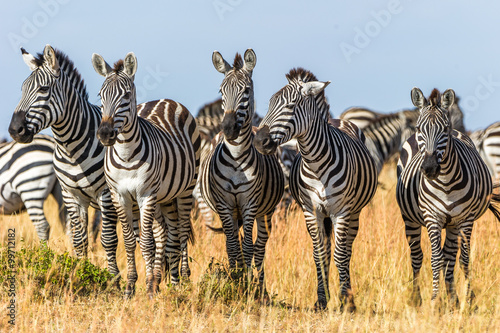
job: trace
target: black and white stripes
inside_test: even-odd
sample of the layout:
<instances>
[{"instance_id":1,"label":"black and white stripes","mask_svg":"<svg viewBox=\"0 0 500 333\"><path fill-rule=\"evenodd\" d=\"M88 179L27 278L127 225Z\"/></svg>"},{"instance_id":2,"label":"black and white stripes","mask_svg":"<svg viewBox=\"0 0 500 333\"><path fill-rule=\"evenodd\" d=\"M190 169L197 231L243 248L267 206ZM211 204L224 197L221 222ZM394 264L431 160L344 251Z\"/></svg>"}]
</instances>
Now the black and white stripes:
<instances>
[{"instance_id":1,"label":"black and white stripes","mask_svg":"<svg viewBox=\"0 0 500 333\"><path fill-rule=\"evenodd\" d=\"M246 267L250 279L252 272L251 266L253 261L259 273L259 283L264 290L264 268L263 263L266 244L272 229L271 218L276 206L281 199L284 189L283 173L276 155L263 156L253 146L254 134L252 128L252 121L254 114L254 106L252 72L256 62L256 54L249 48L244 55L244 60L237 53L233 66L229 65L218 52L214 52L212 60L215 68L225 76L220 88L222 95L222 105L224 112L222 131L217 144L203 165L200 177L202 195L209 206L220 216L226 238L226 249L231 267ZM257 238L254 244L252 234L255 219L257 223ZM242 225L244 235L240 244L238 232Z\"/></svg>"},{"instance_id":2,"label":"black and white stripes","mask_svg":"<svg viewBox=\"0 0 500 333\"><path fill-rule=\"evenodd\" d=\"M138 108L136 104L136 93L134 79L137 68L137 61L134 53L129 53L123 61L118 61L112 69L101 56L94 54L92 60L95 71L106 78L100 91L103 115L97 134L101 142L107 146L105 158L105 175L123 230L127 254L128 280L126 291L127 297L134 293L137 274L135 263L135 236L131 227L134 221L140 220L140 247L146 263L146 273L148 293L151 298L156 291L161 280L165 249L173 285L179 282L179 268L183 277L189 277L190 273L188 265L187 248L188 240L194 240L190 217L193 200L192 193L197 178L200 154L200 144L199 133L194 118L184 106L171 100L162 100L145 103ZM181 253L183 259L180 266Z\"/></svg>"},{"instance_id":3,"label":"black and white stripes","mask_svg":"<svg viewBox=\"0 0 500 333\"><path fill-rule=\"evenodd\" d=\"M350 262L353 242L358 232L360 210L369 203L375 192L377 184L377 174L374 162L363 142L365 137L356 126L347 121L333 120L329 121L329 107L323 90L330 82L319 82L312 73L300 68L291 70L287 76L288 84L271 97L268 114L264 118L254 141L257 149L263 153L274 153L278 145L285 143L293 138L297 138L300 155L296 158L290 174L290 186L293 197L303 209L308 230L313 242L313 255L316 266L318 283L316 308L325 308L330 297L328 282L331 252L331 236L333 231L335 238L335 247L334 260L338 268L341 288L340 293L341 302L350 310L355 309L350 279Z\"/></svg>"},{"instance_id":4,"label":"black and white stripes","mask_svg":"<svg viewBox=\"0 0 500 333\"><path fill-rule=\"evenodd\" d=\"M50 226L43 211L43 205L49 194L53 195L58 205L60 222L64 230L66 226L66 210L63 203L61 189L55 174L53 164L53 154L55 142L52 138L46 135L35 135L31 144L20 144L16 142L0 143L0 214L13 214L25 208L36 229L39 239L45 241L49 239Z\"/></svg>"},{"instance_id":5,"label":"black and white stripes","mask_svg":"<svg viewBox=\"0 0 500 333\"><path fill-rule=\"evenodd\" d=\"M454 284L453 274L458 248L458 237L462 237L460 258L460 262L465 274L465 278L469 280L469 262L470 238L474 222L490 207L498 218L498 212L491 204L492 183L486 166L480 157L471 140L463 133L453 130L448 110L454 102L454 91L449 89L442 95L435 89L427 101L419 88L414 88L411 95L413 104L421 111L416 127L417 131L405 144L402 150L398 166L397 200L406 226L406 234L410 248L414 280L413 291L413 300L417 303L421 302L419 279L423 256L420 244L422 227L426 227L431 242L432 254L431 260L433 275L433 288L432 299L436 298L439 288L440 273L444 270L447 289L453 301L457 299ZM441 231L446 227L446 238L443 249L441 245Z\"/></svg>"}]
</instances>

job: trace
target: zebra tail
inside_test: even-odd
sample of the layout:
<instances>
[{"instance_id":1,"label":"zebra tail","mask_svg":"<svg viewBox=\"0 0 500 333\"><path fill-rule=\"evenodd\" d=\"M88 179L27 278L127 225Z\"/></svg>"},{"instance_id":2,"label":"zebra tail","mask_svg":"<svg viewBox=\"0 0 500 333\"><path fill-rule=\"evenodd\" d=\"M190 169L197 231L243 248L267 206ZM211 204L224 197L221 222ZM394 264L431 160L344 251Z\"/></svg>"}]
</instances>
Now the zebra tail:
<instances>
[{"instance_id":1,"label":"zebra tail","mask_svg":"<svg viewBox=\"0 0 500 333\"><path fill-rule=\"evenodd\" d=\"M64 232L67 232L67 223L69 219L68 213L66 208L64 204L61 187L60 186L59 181L56 180L52 189L51 193L56 201L58 206L59 214L59 220Z\"/></svg>"},{"instance_id":2,"label":"zebra tail","mask_svg":"<svg viewBox=\"0 0 500 333\"><path fill-rule=\"evenodd\" d=\"M500 194L497 190L494 194L493 192L490 202L489 207L488 207L495 216L498 222L499 221L500 223ZM500 183L496 183L492 186L494 191L500 188Z\"/></svg>"},{"instance_id":3,"label":"zebra tail","mask_svg":"<svg viewBox=\"0 0 500 333\"><path fill-rule=\"evenodd\" d=\"M195 237L193 224L190 218L189 220L189 225L190 223L188 234L188 240L191 245L194 245L195 243Z\"/></svg>"},{"instance_id":4,"label":"zebra tail","mask_svg":"<svg viewBox=\"0 0 500 333\"><path fill-rule=\"evenodd\" d=\"M215 233L220 234L224 233L222 226L217 228L212 226L208 224L205 224L207 228L208 228ZM241 228L243 224L243 220L239 219L238 220L238 228Z\"/></svg>"}]
</instances>

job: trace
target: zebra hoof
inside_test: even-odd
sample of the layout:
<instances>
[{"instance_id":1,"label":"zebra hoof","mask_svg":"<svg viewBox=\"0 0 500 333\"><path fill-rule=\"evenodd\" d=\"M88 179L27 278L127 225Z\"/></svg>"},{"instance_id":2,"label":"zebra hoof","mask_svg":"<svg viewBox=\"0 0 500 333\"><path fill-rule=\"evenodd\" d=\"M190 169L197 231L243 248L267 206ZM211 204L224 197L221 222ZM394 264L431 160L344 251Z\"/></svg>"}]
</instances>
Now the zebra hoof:
<instances>
[{"instance_id":1,"label":"zebra hoof","mask_svg":"<svg viewBox=\"0 0 500 333\"><path fill-rule=\"evenodd\" d=\"M351 313L355 312L356 311L356 307L354 301L354 299L352 295L342 295L340 298L341 305L340 308L341 311L345 311Z\"/></svg>"},{"instance_id":2,"label":"zebra hoof","mask_svg":"<svg viewBox=\"0 0 500 333\"><path fill-rule=\"evenodd\" d=\"M123 297L126 300L132 299L135 294L135 286L130 286L128 284L124 292Z\"/></svg>"},{"instance_id":3,"label":"zebra hoof","mask_svg":"<svg viewBox=\"0 0 500 333\"><path fill-rule=\"evenodd\" d=\"M316 311L317 312L326 310L327 306L327 301L325 300L317 300L314 306L314 311Z\"/></svg>"},{"instance_id":4,"label":"zebra hoof","mask_svg":"<svg viewBox=\"0 0 500 333\"><path fill-rule=\"evenodd\" d=\"M422 304L422 299L420 293L414 292L413 292L410 299L410 305L414 307L420 307Z\"/></svg>"}]
</instances>

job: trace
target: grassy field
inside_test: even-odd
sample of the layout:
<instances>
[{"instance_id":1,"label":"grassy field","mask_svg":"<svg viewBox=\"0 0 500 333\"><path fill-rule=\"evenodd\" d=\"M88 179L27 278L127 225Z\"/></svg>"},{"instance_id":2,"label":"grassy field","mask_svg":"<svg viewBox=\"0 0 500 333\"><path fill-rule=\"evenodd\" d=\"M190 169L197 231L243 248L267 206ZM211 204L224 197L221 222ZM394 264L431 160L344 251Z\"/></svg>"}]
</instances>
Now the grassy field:
<instances>
[{"instance_id":1,"label":"grassy field","mask_svg":"<svg viewBox=\"0 0 500 333\"><path fill-rule=\"evenodd\" d=\"M207 285L219 283L218 276L207 272L210 263L226 263L224 236L209 233L195 220L196 244L190 248L192 281L174 289L162 283L160 293L153 301L146 298L143 261L138 259L139 280L137 294L132 300L125 301L113 290L86 297L76 297L68 293L62 297L36 298L34 288L23 274L17 276L16 302L17 312L15 327L9 326L6 308L10 299L2 290L0 298L0 331L95 332L227 332L258 331L323 332L329 331L364 332L434 332L438 331L491 332L500 331L500 225L489 211L476 222L472 236L471 267L471 282L476 298L472 309L465 301L465 284L462 272L456 267L457 287L461 306L455 309L447 307L445 301L430 302L432 283L429 242L425 232L423 239L424 260L422 274L422 307L409 306L411 271L409 249L404 234L404 227L395 198L395 166L384 169L376 196L362 214L359 234L354 244L351 271L357 313L340 313L337 295L339 288L336 266L332 264L330 279L332 298L326 311L314 312L313 307L316 297L316 276L312 253L312 243L306 230L302 213L296 210L280 211L273 218L274 229L268 243L265 261L267 288L272 298L271 305L263 304L236 292L226 291L226 295L211 294ZM16 227L16 247L34 247L38 245L35 231L26 214L16 216L0 216L0 240L6 245L8 227ZM71 250L67 239L58 223L51 223L53 227L49 247L60 253ZM92 263L105 268L105 253L98 243L89 255ZM52 200L45 206L49 221L57 221L56 204ZM119 268L126 274L126 255L121 241L118 251Z\"/></svg>"}]
</instances>

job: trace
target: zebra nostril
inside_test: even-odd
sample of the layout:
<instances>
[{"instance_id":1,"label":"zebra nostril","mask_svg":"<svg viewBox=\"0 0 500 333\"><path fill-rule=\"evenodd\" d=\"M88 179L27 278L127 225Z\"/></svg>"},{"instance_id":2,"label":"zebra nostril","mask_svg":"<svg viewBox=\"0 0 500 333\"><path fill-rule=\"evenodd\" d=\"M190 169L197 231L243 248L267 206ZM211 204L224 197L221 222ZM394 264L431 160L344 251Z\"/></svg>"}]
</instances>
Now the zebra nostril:
<instances>
[{"instance_id":1,"label":"zebra nostril","mask_svg":"<svg viewBox=\"0 0 500 333\"><path fill-rule=\"evenodd\" d=\"M25 133L25 129L24 126L21 126L17 131L17 132L19 135L23 135Z\"/></svg>"},{"instance_id":2,"label":"zebra nostril","mask_svg":"<svg viewBox=\"0 0 500 333\"><path fill-rule=\"evenodd\" d=\"M270 139L268 138L264 138L262 142L263 146L268 146L270 143Z\"/></svg>"}]
</instances>

